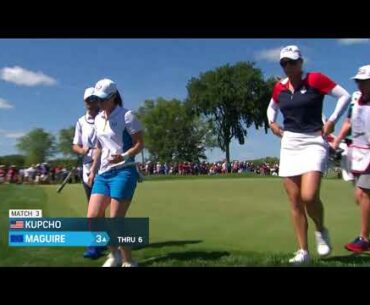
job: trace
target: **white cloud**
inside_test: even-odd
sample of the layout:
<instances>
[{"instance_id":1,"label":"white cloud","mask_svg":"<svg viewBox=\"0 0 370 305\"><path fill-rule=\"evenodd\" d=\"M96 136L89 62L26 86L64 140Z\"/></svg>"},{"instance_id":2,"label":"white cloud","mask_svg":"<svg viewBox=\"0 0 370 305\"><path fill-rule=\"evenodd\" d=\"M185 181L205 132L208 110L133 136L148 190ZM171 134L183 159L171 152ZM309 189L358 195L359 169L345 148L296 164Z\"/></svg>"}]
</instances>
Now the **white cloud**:
<instances>
[{"instance_id":1,"label":"white cloud","mask_svg":"<svg viewBox=\"0 0 370 305\"><path fill-rule=\"evenodd\" d=\"M275 63L279 61L280 51L283 47L275 47L277 48L269 49L265 49L260 51L255 54L255 58L258 60L264 60L272 62L276 62Z\"/></svg>"},{"instance_id":2,"label":"white cloud","mask_svg":"<svg viewBox=\"0 0 370 305\"><path fill-rule=\"evenodd\" d=\"M19 138L25 135L25 133L23 132L9 132L5 134L5 137L10 138Z\"/></svg>"},{"instance_id":3,"label":"white cloud","mask_svg":"<svg viewBox=\"0 0 370 305\"><path fill-rule=\"evenodd\" d=\"M2 129L0 129L0 136L5 136L3 137L9 138L16 139L25 135L25 132L13 131L6 130Z\"/></svg>"},{"instance_id":4,"label":"white cloud","mask_svg":"<svg viewBox=\"0 0 370 305\"><path fill-rule=\"evenodd\" d=\"M369 43L370 41L370 39L338 39L338 42L343 45L347 45L360 44Z\"/></svg>"},{"instance_id":5,"label":"white cloud","mask_svg":"<svg viewBox=\"0 0 370 305\"><path fill-rule=\"evenodd\" d=\"M30 86L30 87L35 86L42 85L51 86L56 84L56 80L40 71L35 72L26 69L19 66L12 67L5 67L0 70L0 78L5 81L13 83L17 85Z\"/></svg>"},{"instance_id":6,"label":"white cloud","mask_svg":"<svg viewBox=\"0 0 370 305\"><path fill-rule=\"evenodd\" d=\"M15 107L12 105L6 100L2 98L0 98L0 109L11 109Z\"/></svg>"}]
</instances>

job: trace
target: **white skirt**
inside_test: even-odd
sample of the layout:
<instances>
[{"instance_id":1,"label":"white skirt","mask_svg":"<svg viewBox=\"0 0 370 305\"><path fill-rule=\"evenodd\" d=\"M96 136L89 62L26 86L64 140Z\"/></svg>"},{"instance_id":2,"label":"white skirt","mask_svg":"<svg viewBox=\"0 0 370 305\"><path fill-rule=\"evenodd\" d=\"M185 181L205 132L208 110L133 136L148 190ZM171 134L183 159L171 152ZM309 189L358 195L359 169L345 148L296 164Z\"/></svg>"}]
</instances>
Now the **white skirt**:
<instances>
[{"instance_id":1,"label":"white skirt","mask_svg":"<svg viewBox=\"0 0 370 305\"><path fill-rule=\"evenodd\" d=\"M301 175L308 172L314 171L325 172L327 166L328 158L329 145L324 139L321 134L321 131L312 133L299 133L284 131L283 137L281 141L279 176L284 177L289 177Z\"/></svg>"}]
</instances>

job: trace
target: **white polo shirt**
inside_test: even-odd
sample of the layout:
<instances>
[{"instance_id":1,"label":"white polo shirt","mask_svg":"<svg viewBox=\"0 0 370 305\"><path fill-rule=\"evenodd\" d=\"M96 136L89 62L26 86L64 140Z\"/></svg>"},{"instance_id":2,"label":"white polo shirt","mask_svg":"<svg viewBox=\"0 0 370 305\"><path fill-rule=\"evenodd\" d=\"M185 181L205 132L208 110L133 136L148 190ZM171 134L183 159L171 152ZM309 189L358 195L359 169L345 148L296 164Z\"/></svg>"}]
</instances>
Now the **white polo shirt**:
<instances>
[{"instance_id":1,"label":"white polo shirt","mask_svg":"<svg viewBox=\"0 0 370 305\"><path fill-rule=\"evenodd\" d=\"M106 172L113 168L120 168L124 163L113 164L109 164L109 160L113 154L121 154L133 147L133 141L131 136L141 131L142 129L140 123L135 116L132 111L121 107L117 105L106 121L104 110L95 117L95 129L98 141L102 149L101 162L99 174ZM135 157L132 157L125 162L135 161Z\"/></svg>"},{"instance_id":2,"label":"white polo shirt","mask_svg":"<svg viewBox=\"0 0 370 305\"><path fill-rule=\"evenodd\" d=\"M87 113L85 115L79 118L76 124L75 129L75 133L73 141L73 144L80 145L84 147L91 147L92 149L89 150L88 154L83 156L83 181L87 184L87 175L92 165L93 159L94 147L96 147L97 137L95 131L94 122L94 118Z\"/></svg>"}]
</instances>

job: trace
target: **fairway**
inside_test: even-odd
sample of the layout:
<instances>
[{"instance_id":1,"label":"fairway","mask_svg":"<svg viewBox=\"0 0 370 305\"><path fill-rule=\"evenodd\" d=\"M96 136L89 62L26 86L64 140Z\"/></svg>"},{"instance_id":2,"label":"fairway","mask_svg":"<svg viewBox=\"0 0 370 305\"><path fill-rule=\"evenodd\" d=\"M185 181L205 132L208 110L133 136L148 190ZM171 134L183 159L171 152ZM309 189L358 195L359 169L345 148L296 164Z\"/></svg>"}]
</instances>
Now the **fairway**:
<instances>
[{"instance_id":1,"label":"fairway","mask_svg":"<svg viewBox=\"0 0 370 305\"><path fill-rule=\"evenodd\" d=\"M289 206L279 178L205 178L194 179L153 180L139 184L129 213L133 217L150 217L150 246L134 251L134 256L141 266L287 266L287 260L296 249L295 239L290 219ZM83 248L58 248L54 247L18 248L7 247L8 210L14 208L33 208L42 209L44 217L84 217L86 213L86 203L82 185L67 185L61 194L56 193L56 186L0 185L0 266L99 266L104 262L105 256L94 261L82 258ZM313 225L310 221L309 242L310 250L314 258L311 266L370 266L370 254L352 255L342 247L359 233L359 208L354 204L351 184L335 179L324 179L322 185L322 199L324 203L326 216L326 224L330 231L334 250L329 258L321 260L317 258L314 239Z\"/></svg>"}]
</instances>

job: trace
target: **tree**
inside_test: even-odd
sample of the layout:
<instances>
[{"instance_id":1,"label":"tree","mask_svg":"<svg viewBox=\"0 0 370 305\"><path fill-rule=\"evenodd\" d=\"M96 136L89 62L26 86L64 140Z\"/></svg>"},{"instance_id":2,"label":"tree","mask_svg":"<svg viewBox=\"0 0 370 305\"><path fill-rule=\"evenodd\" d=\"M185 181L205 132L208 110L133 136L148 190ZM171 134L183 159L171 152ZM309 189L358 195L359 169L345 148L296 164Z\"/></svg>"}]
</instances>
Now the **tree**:
<instances>
[{"instance_id":1,"label":"tree","mask_svg":"<svg viewBox=\"0 0 370 305\"><path fill-rule=\"evenodd\" d=\"M245 143L248 128L254 125L257 130L262 126L267 134L268 124L266 112L271 97L272 79L265 81L260 69L256 68L254 63L248 62L240 62L234 65L225 65L204 73L201 73L199 77L190 79L187 86L188 94L187 102L192 110L201 115L214 125L214 132L217 137L217 142L222 151L226 152L226 159L230 163L230 142L235 137L241 145Z\"/></svg>"},{"instance_id":2,"label":"tree","mask_svg":"<svg viewBox=\"0 0 370 305\"><path fill-rule=\"evenodd\" d=\"M26 157L26 165L29 165L37 163L41 163L45 161L48 157L52 156L55 152L55 137L51 134L46 132L41 128L35 128L22 137L17 140L17 147L20 151L25 153Z\"/></svg>"},{"instance_id":3,"label":"tree","mask_svg":"<svg viewBox=\"0 0 370 305\"><path fill-rule=\"evenodd\" d=\"M198 161L201 159L206 159L205 150L207 146L211 145L212 141L209 132L210 127L199 119L200 118L188 110L184 103L176 99L166 100L161 97L156 100L146 100L143 105L138 109L138 119L142 122L144 130L144 140L146 148L154 159L167 162L176 161Z\"/></svg>"},{"instance_id":4,"label":"tree","mask_svg":"<svg viewBox=\"0 0 370 305\"><path fill-rule=\"evenodd\" d=\"M23 167L25 164L25 156L21 155L6 155L4 156L0 156L0 164L2 164L8 166L14 165L18 167Z\"/></svg>"},{"instance_id":5,"label":"tree","mask_svg":"<svg viewBox=\"0 0 370 305\"><path fill-rule=\"evenodd\" d=\"M69 159L57 158L59 159L48 160L48 165L49 163L50 167L66 167L67 169L71 169L74 167L76 167L76 159Z\"/></svg>"},{"instance_id":6,"label":"tree","mask_svg":"<svg viewBox=\"0 0 370 305\"><path fill-rule=\"evenodd\" d=\"M249 160L246 162L252 162L254 165L259 166L265 163L274 164L279 164L279 158L275 157L268 157L270 156L262 158L253 160Z\"/></svg>"},{"instance_id":7,"label":"tree","mask_svg":"<svg viewBox=\"0 0 370 305\"><path fill-rule=\"evenodd\" d=\"M59 152L60 152L67 158L71 157L72 158L76 158L76 154L72 151L73 138L74 136L75 128L76 127L72 126L67 128L59 130L59 140L57 146Z\"/></svg>"}]
</instances>

